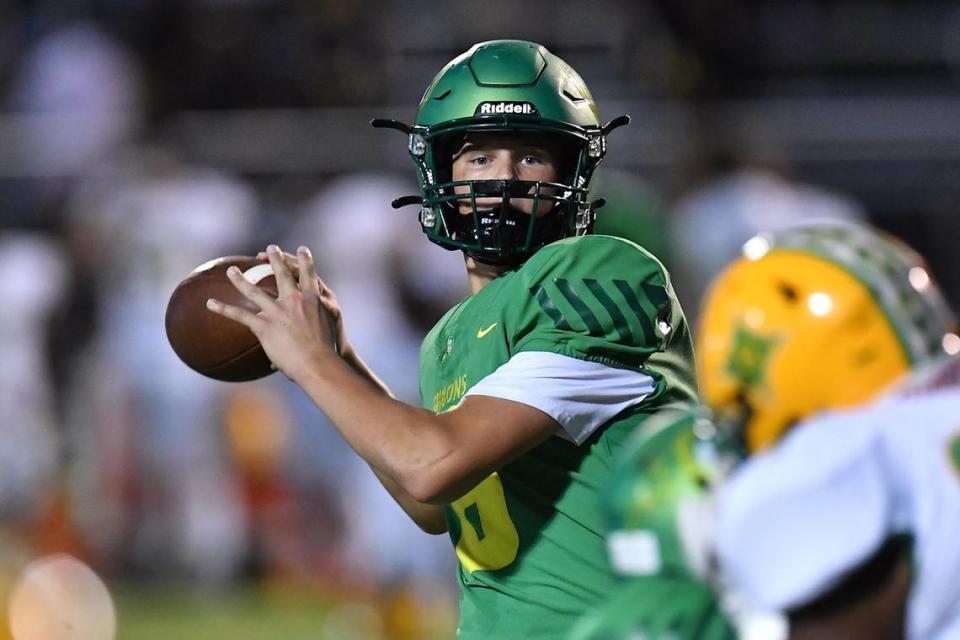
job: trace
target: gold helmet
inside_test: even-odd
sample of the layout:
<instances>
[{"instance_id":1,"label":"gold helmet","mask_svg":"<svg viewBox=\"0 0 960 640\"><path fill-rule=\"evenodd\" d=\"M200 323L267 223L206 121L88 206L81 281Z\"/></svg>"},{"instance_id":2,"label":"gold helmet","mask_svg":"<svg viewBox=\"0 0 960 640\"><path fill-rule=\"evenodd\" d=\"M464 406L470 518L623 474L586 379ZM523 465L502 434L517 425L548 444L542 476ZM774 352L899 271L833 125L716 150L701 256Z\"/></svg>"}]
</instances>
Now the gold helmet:
<instances>
[{"instance_id":1,"label":"gold helmet","mask_svg":"<svg viewBox=\"0 0 960 640\"><path fill-rule=\"evenodd\" d=\"M832 223L805 225L752 238L744 246L743 256L723 271L713 283L705 299L698 336L700 386L704 402L713 409L719 422L732 422L741 429L748 451L759 450L775 442L793 423L818 411L855 405L869 399L917 363L960 349L954 318L919 255L900 242L860 226Z\"/></svg>"}]
</instances>

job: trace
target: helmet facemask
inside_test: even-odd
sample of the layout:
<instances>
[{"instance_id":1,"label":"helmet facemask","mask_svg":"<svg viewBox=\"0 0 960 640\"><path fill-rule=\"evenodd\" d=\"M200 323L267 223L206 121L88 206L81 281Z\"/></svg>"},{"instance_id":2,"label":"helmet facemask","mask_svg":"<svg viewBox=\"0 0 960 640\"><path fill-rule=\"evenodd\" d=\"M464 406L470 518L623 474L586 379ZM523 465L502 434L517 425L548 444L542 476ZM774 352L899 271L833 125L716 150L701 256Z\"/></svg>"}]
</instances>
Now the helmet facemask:
<instances>
[{"instance_id":1,"label":"helmet facemask","mask_svg":"<svg viewBox=\"0 0 960 640\"><path fill-rule=\"evenodd\" d=\"M541 247L560 238L589 233L595 216L586 188L573 186L579 182L584 183L582 151L574 141L560 136L544 136L535 132L498 130L494 132L468 132L440 137L431 146L431 153L425 154L432 166L430 173L436 177L436 183L424 184L420 223L431 240L451 250L459 249L479 262L490 264L517 265ZM489 133L502 137L506 145L517 144L546 149L556 169L554 180L496 179L453 179L453 165L469 138L483 138Z\"/></svg>"}]
</instances>

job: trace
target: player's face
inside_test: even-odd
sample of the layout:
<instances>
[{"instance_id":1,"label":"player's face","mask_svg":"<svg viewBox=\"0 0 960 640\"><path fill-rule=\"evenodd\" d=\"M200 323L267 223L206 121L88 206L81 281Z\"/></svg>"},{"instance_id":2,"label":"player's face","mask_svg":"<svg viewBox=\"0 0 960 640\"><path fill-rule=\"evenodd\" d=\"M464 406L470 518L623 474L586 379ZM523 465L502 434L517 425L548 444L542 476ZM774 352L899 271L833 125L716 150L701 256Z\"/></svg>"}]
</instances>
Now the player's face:
<instances>
[{"instance_id":1,"label":"player's face","mask_svg":"<svg viewBox=\"0 0 960 640\"><path fill-rule=\"evenodd\" d=\"M455 155L452 166L452 177L453 181L474 180L515 180L552 182L558 179L557 154L546 141L505 135L471 136ZM477 207L482 210L501 206L501 197L476 198ZM533 199L519 198L511 201L512 206L527 214L533 213ZM552 207L552 202L540 201L536 213L538 217L546 214ZM459 201L459 212L467 216L472 210L470 199ZM470 193L470 186L464 185L455 187L455 193ZM552 190L542 189L540 193L552 193Z\"/></svg>"}]
</instances>

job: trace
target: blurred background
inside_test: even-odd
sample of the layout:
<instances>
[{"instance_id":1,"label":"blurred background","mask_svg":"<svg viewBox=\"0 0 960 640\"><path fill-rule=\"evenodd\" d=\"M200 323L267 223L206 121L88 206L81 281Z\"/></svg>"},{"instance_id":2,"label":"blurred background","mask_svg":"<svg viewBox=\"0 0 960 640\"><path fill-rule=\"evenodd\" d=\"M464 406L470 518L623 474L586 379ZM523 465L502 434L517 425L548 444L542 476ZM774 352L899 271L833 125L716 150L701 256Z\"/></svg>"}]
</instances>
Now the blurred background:
<instances>
[{"instance_id":1,"label":"blurred background","mask_svg":"<svg viewBox=\"0 0 960 640\"><path fill-rule=\"evenodd\" d=\"M171 291L195 266L218 255L253 253L270 242L310 245L343 305L348 332L361 353L402 398L415 403L418 341L443 311L467 292L461 259L421 238L414 208L394 212L390 199L417 191L403 135L368 127L372 116L411 121L423 90L443 64L478 40L511 37L538 40L573 65L588 82L605 120L629 112L634 123L616 132L594 189L608 199L597 230L636 239L665 261L691 318L707 279L755 232L818 217L866 220L901 237L926 256L954 307L960 302L960 4L954 1L634 0L435 2L424 0L0 0L0 441L0 595L5 600L19 571L32 559L60 552L81 559L104 580L114 599L119 638L449 638L457 620L453 554L447 539L420 534L302 394L280 376L234 386L206 380L177 361L164 336L163 313Z\"/></svg>"}]
</instances>

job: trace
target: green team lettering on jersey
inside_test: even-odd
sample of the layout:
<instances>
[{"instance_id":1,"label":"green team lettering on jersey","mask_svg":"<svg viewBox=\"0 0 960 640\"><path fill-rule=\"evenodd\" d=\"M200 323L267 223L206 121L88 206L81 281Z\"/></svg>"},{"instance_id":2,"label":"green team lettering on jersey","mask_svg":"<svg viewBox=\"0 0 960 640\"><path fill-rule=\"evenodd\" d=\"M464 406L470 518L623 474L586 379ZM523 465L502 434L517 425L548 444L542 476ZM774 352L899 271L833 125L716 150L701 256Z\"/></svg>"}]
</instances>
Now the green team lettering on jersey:
<instances>
[{"instance_id":1,"label":"green team lettering on jersey","mask_svg":"<svg viewBox=\"0 0 960 640\"><path fill-rule=\"evenodd\" d=\"M575 625L567 640L629 640L635 638L669 638L677 640L729 640L737 637L705 576L711 571L711 546L704 534L710 530L709 488L739 459L732 449L718 442L714 426L702 418L698 410L665 412L650 420L631 443L602 495L609 531L608 540L611 563L623 580L612 600L584 617Z\"/></svg>"},{"instance_id":2,"label":"green team lettering on jersey","mask_svg":"<svg viewBox=\"0 0 960 640\"><path fill-rule=\"evenodd\" d=\"M665 407L691 406L695 399L695 377L689 331L664 269L656 259L633 243L604 235L564 239L540 250L518 270L506 273L448 312L426 337L421 350L420 386L423 405L437 413L454 408L468 390L519 352L542 351L643 372L655 381L654 391L632 408L615 417L579 446L557 435L497 471L446 509L450 534L460 560L458 578L462 588L460 638L561 638L580 615L611 596L616 586L603 539L603 521L598 491L609 480L610 472L629 435L651 415Z\"/></svg>"}]
</instances>

